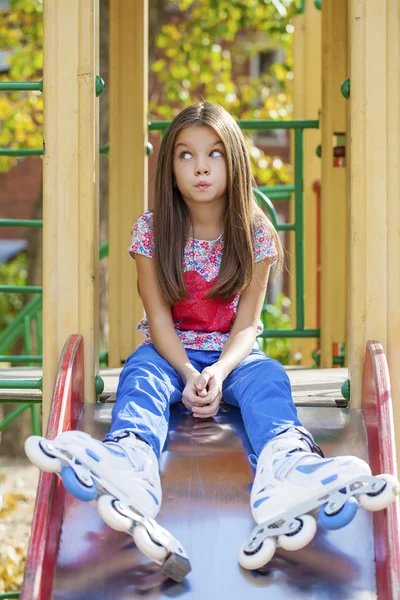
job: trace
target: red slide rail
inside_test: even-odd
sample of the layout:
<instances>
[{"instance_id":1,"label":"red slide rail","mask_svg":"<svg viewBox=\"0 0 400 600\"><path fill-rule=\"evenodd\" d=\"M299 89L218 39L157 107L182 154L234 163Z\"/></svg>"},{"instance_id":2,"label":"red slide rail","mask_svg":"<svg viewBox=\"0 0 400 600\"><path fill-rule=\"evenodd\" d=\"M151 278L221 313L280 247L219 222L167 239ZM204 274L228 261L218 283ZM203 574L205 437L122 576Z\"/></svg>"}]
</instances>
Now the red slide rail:
<instances>
[{"instance_id":1,"label":"red slide rail","mask_svg":"<svg viewBox=\"0 0 400 600\"><path fill-rule=\"evenodd\" d=\"M31 535L27 556L27 560L20 600L50 600L52 596L53 583L60 538L66 493L61 481L55 474L41 473L39 483ZM79 416L82 410L84 401L84 366L83 339L81 335L74 334L70 336L64 346L60 359L52 402L52 406L46 436L52 440L62 431L76 429Z\"/></svg>"},{"instance_id":2,"label":"red slide rail","mask_svg":"<svg viewBox=\"0 0 400 600\"><path fill-rule=\"evenodd\" d=\"M392 405L389 374L386 358L382 345L376 341L369 341L367 344L364 368L362 398L362 408L367 430L369 457L370 466L374 474L388 473L397 476L396 454ZM377 590L379 600L394 600L400 598L400 520L399 505L398 500L386 510L373 513L374 523L374 537Z\"/></svg>"}]
</instances>

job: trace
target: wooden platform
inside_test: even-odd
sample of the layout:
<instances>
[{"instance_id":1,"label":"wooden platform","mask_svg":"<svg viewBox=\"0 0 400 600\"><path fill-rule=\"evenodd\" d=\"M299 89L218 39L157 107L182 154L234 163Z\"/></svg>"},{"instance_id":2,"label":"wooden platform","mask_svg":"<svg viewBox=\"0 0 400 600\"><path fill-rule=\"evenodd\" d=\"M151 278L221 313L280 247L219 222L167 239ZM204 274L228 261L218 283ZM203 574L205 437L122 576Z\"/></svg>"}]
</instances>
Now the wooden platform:
<instances>
[{"instance_id":1,"label":"wooden platform","mask_svg":"<svg viewBox=\"0 0 400 600\"><path fill-rule=\"evenodd\" d=\"M301 406L347 406L347 402L343 397L340 390L342 383L349 377L347 368L329 369L314 369L289 367L287 370L292 386L293 397L296 405ZM100 369L100 375L103 379L105 384L104 392L99 399L103 402L115 402L115 394L121 369L113 368ZM0 369L0 379L29 379L36 380L42 377L42 370L35 368L18 368ZM35 399L41 396L41 390L16 390L0 388L0 399L6 399L11 401L16 398Z\"/></svg>"}]
</instances>

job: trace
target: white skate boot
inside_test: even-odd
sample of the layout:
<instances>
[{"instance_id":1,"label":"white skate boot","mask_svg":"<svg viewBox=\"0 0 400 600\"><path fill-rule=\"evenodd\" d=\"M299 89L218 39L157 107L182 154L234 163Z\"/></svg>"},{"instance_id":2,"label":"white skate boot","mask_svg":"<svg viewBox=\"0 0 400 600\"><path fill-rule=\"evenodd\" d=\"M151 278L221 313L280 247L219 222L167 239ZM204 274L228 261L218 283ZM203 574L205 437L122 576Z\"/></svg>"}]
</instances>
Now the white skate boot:
<instances>
[{"instance_id":1,"label":"white skate boot","mask_svg":"<svg viewBox=\"0 0 400 600\"><path fill-rule=\"evenodd\" d=\"M331 458L323 458L312 450L317 448L308 433L300 428L293 428L277 436L266 445L259 456L255 478L251 494L251 506L253 517L258 524L242 547L239 554L239 562L242 567L251 570L260 568L271 560L275 552L277 545L286 550L297 550L303 548L314 538L317 528L316 519L311 514L319 509L318 521L327 529L338 529L350 523L360 506L371 511L377 511L388 507L395 499L400 490L400 486L396 476L385 474L373 478L368 464L358 458L350 456Z\"/></svg>"},{"instance_id":2,"label":"white skate boot","mask_svg":"<svg viewBox=\"0 0 400 600\"><path fill-rule=\"evenodd\" d=\"M115 438L108 433L104 443L81 431L65 431L52 441L39 436L30 436L25 443L25 451L29 459L43 471L56 473L62 480L65 487L74 497L84 501L97 500L98 512L108 526L116 530L131 533L138 548L143 554L162 566L162 571L176 581L181 581L192 570L187 555L177 540L154 520L158 513L161 505L162 495L157 457L150 446L131 433L126 432Z\"/></svg>"}]
</instances>

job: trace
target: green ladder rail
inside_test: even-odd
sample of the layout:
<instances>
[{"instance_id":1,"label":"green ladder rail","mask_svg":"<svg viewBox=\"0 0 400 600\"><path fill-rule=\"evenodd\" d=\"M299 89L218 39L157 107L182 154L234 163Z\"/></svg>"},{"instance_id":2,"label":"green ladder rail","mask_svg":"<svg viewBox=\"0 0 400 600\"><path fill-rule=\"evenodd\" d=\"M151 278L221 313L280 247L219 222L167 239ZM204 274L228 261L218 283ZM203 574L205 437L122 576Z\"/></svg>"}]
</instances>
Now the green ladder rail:
<instances>
[{"instance_id":1,"label":"green ladder rail","mask_svg":"<svg viewBox=\"0 0 400 600\"><path fill-rule=\"evenodd\" d=\"M305 329L304 254L304 241L303 176L304 167L303 150L305 129L316 129L320 126L318 120L290 120L284 121L262 120L238 120L240 127L245 130L260 131L281 129L288 130L294 130L295 170L294 183L290 185L274 186L263 186L255 190L256 196L259 202L265 205L271 216L271 220L278 231L293 231L295 235L296 287L296 326L291 329L269 329L265 327L261 337L265 338L280 337L290 338L319 337L320 329ZM295 205L295 219L293 223L285 224L280 224L268 196L274 199L278 198L287 199L291 198L294 193ZM34 293L41 294L43 289L39 286L24 286L20 287L0 286L0 291L9 292ZM165 132L170 123L169 121L153 121L148 123L148 131L156 131ZM0 226L18 226L18 220L0 219ZM27 226L41 227L44 222L31 220L22 222ZM10 357L10 362L17 362L16 357ZM105 256L105 250L100 250L101 257ZM102 353L102 359L106 357L107 353ZM23 361L28 360L29 356L24 356ZM39 356L37 362L41 362Z\"/></svg>"}]
</instances>

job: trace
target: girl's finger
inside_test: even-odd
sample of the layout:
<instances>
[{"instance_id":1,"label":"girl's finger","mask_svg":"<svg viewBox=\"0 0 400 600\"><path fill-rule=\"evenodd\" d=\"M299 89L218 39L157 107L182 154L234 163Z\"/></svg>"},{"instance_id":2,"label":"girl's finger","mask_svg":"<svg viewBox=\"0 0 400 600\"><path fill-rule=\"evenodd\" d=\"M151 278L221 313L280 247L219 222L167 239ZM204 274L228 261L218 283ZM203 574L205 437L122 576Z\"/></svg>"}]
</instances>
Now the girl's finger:
<instances>
[{"instance_id":1,"label":"girl's finger","mask_svg":"<svg viewBox=\"0 0 400 600\"><path fill-rule=\"evenodd\" d=\"M190 410L192 410L195 403L198 398L196 394L187 392L182 396L182 402L184 406Z\"/></svg>"},{"instance_id":2,"label":"girl's finger","mask_svg":"<svg viewBox=\"0 0 400 600\"><path fill-rule=\"evenodd\" d=\"M221 392L219 389L217 384L214 379L211 379L208 390L207 395L203 397L201 402L199 404L200 406L205 404L209 404L213 402L220 394L221 396Z\"/></svg>"},{"instance_id":3,"label":"girl's finger","mask_svg":"<svg viewBox=\"0 0 400 600\"><path fill-rule=\"evenodd\" d=\"M220 400L217 397L214 401L207 405L201 407L197 406L193 406L193 412L194 416L204 418L211 416L215 416L217 414Z\"/></svg>"},{"instance_id":4,"label":"girl's finger","mask_svg":"<svg viewBox=\"0 0 400 600\"><path fill-rule=\"evenodd\" d=\"M211 377L211 374L206 371L202 371L204 372L198 377L194 380L194 384L198 394L200 395L202 392L206 391L207 394L207 388L209 381Z\"/></svg>"}]
</instances>

